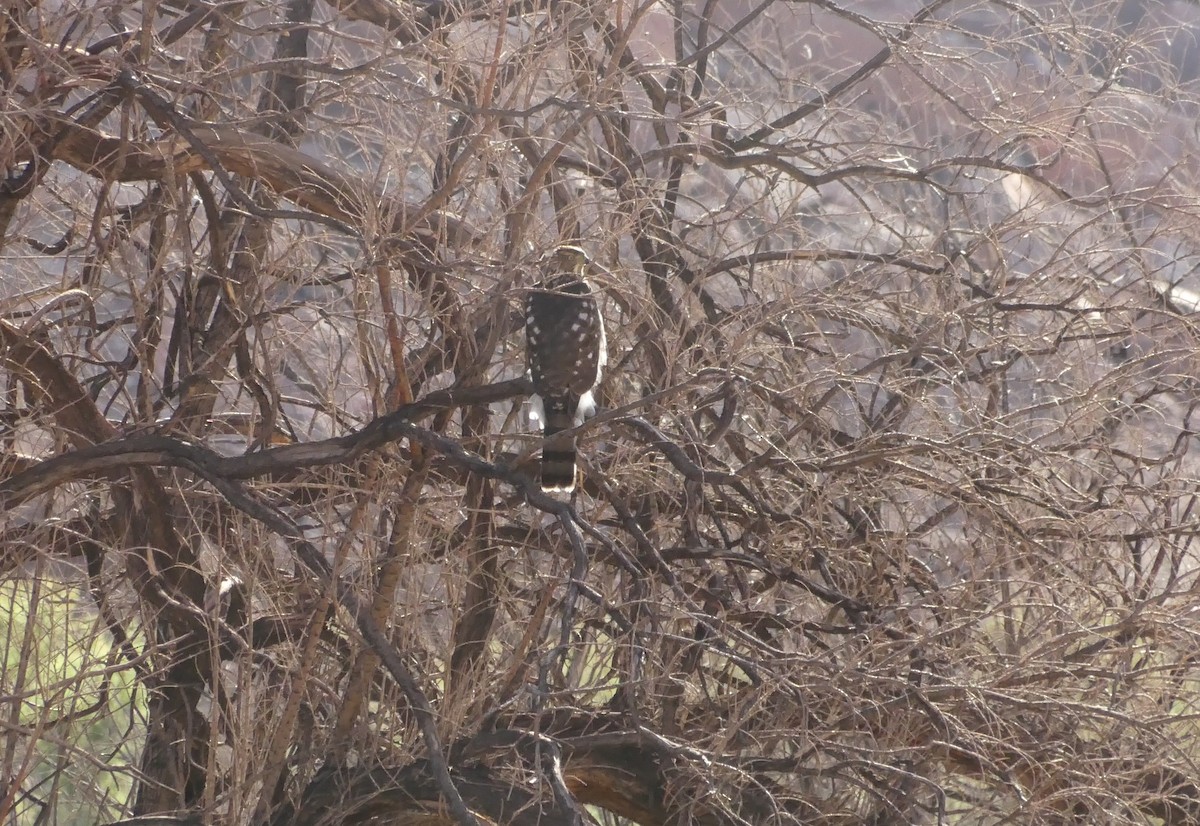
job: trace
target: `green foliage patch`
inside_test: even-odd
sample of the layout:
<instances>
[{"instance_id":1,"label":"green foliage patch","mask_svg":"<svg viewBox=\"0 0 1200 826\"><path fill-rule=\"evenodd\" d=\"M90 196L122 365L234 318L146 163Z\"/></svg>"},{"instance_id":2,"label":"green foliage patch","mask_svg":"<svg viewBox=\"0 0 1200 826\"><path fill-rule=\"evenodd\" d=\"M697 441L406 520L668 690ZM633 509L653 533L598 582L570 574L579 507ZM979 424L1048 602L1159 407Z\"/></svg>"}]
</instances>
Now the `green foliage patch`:
<instances>
[{"instance_id":1,"label":"green foliage patch","mask_svg":"<svg viewBox=\"0 0 1200 826\"><path fill-rule=\"evenodd\" d=\"M5 776L21 778L19 795L13 800L5 821L31 825L47 807L54 813L53 822L61 824L90 824L121 815L133 787L132 772L143 738L145 714L144 694L137 691L134 668L115 646L87 593L74 585L43 577L0 582L0 717L4 722L0 751Z\"/></svg>"}]
</instances>

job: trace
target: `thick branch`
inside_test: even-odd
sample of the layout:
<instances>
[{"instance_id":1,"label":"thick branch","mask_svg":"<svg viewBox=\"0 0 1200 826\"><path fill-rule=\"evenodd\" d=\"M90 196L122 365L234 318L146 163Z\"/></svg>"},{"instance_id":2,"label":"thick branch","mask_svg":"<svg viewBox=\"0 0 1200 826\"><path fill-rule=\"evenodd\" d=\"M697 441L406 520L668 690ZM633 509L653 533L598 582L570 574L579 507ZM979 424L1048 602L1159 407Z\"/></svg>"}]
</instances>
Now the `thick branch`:
<instances>
[{"instance_id":1,"label":"thick branch","mask_svg":"<svg viewBox=\"0 0 1200 826\"><path fill-rule=\"evenodd\" d=\"M304 209L360 229L367 214L394 216L392 225L383 230L405 236L411 229L406 223L406 216L418 213L419 207L365 187L362 178L343 173L303 151L227 124L188 123L187 130L206 151L176 134L154 142L126 141L71 122L62 122L62 137L50 156L95 177L122 182L153 180L213 170L208 154L227 172L263 182L275 193ZM465 224L453 215L441 212L426 222L456 248L469 243L474 237Z\"/></svg>"}]
</instances>

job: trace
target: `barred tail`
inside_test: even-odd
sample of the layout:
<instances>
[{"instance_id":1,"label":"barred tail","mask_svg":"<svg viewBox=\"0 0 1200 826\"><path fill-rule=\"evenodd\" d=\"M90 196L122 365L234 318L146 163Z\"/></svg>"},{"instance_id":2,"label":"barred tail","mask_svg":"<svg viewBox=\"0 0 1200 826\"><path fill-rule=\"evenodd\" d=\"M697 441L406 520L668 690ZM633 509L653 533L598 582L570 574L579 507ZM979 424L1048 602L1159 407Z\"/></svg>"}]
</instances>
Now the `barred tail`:
<instances>
[{"instance_id":1,"label":"barred tail","mask_svg":"<svg viewBox=\"0 0 1200 826\"><path fill-rule=\"evenodd\" d=\"M546 440L543 448L541 460L541 485L543 490L549 492L570 492L574 490L576 479L576 443L572 436L555 437L562 431L570 429L574 426L573 411L568 410L568 399L546 399L542 401L545 407L544 436Z\"/></svg>"}]
</instances>

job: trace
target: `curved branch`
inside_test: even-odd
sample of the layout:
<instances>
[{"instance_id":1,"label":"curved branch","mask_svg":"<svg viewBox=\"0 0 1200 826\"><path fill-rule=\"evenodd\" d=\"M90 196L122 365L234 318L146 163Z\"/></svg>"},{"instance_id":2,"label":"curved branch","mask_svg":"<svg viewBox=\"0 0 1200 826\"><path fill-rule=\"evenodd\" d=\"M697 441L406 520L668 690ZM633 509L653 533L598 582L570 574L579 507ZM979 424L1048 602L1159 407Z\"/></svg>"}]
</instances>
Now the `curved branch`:
<instances>
[{"instance_id":1,"label":"curved branch","mask_svg":"<svg viewBox=\"0 0 1200 826\"><path fill-rule=\"evenodd\" d=\"M359 228L367 214L393 215L392 226L383 228L385 232L406 235L414 231L436 232L454 247L471 243L475 235L463 221L450 213L434 213L421 228L408 226L406 217L417 214L421 207L364 186L362 178L343 173L315 157L283 143L225 124L190 122L180 116L174 125L179 133L157 141L137 142L103 134L97 129L71 121L57 121L60 137L49 156L94 177L121 182L156 180L199 172L227 172L260 181L277 194L302 208L340 223L339 229ZM284 217L313 218L291 214Z\"/></svg>"}]
</instances>

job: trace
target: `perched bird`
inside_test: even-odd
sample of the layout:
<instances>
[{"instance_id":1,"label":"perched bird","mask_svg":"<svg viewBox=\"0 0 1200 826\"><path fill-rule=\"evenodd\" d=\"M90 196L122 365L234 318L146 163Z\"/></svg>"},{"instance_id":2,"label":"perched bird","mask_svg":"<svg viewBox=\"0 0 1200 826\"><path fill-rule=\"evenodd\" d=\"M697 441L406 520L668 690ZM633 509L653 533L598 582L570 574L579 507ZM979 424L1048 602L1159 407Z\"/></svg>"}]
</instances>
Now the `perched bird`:
<instances>
[{"instance_id":1,"label":"perched bird","mask_svg":"<svg viewBox=\"0 0 1200 826\"><path fill-rule=\"evenodd\" d=\"M527 366L535 391L531 419L542 423L545 440L541 460L541 484L544 491L570 492L574 489L576 478L576 442L573 436L554 437L561 432L577 426L597 412L593 393L599 384L607 356L605 332L598 302L584 276L589 264L585 251L575 246L563 246L557 250L544 280L529 292L526 303Z\"/></svg>"}]
</instances>

